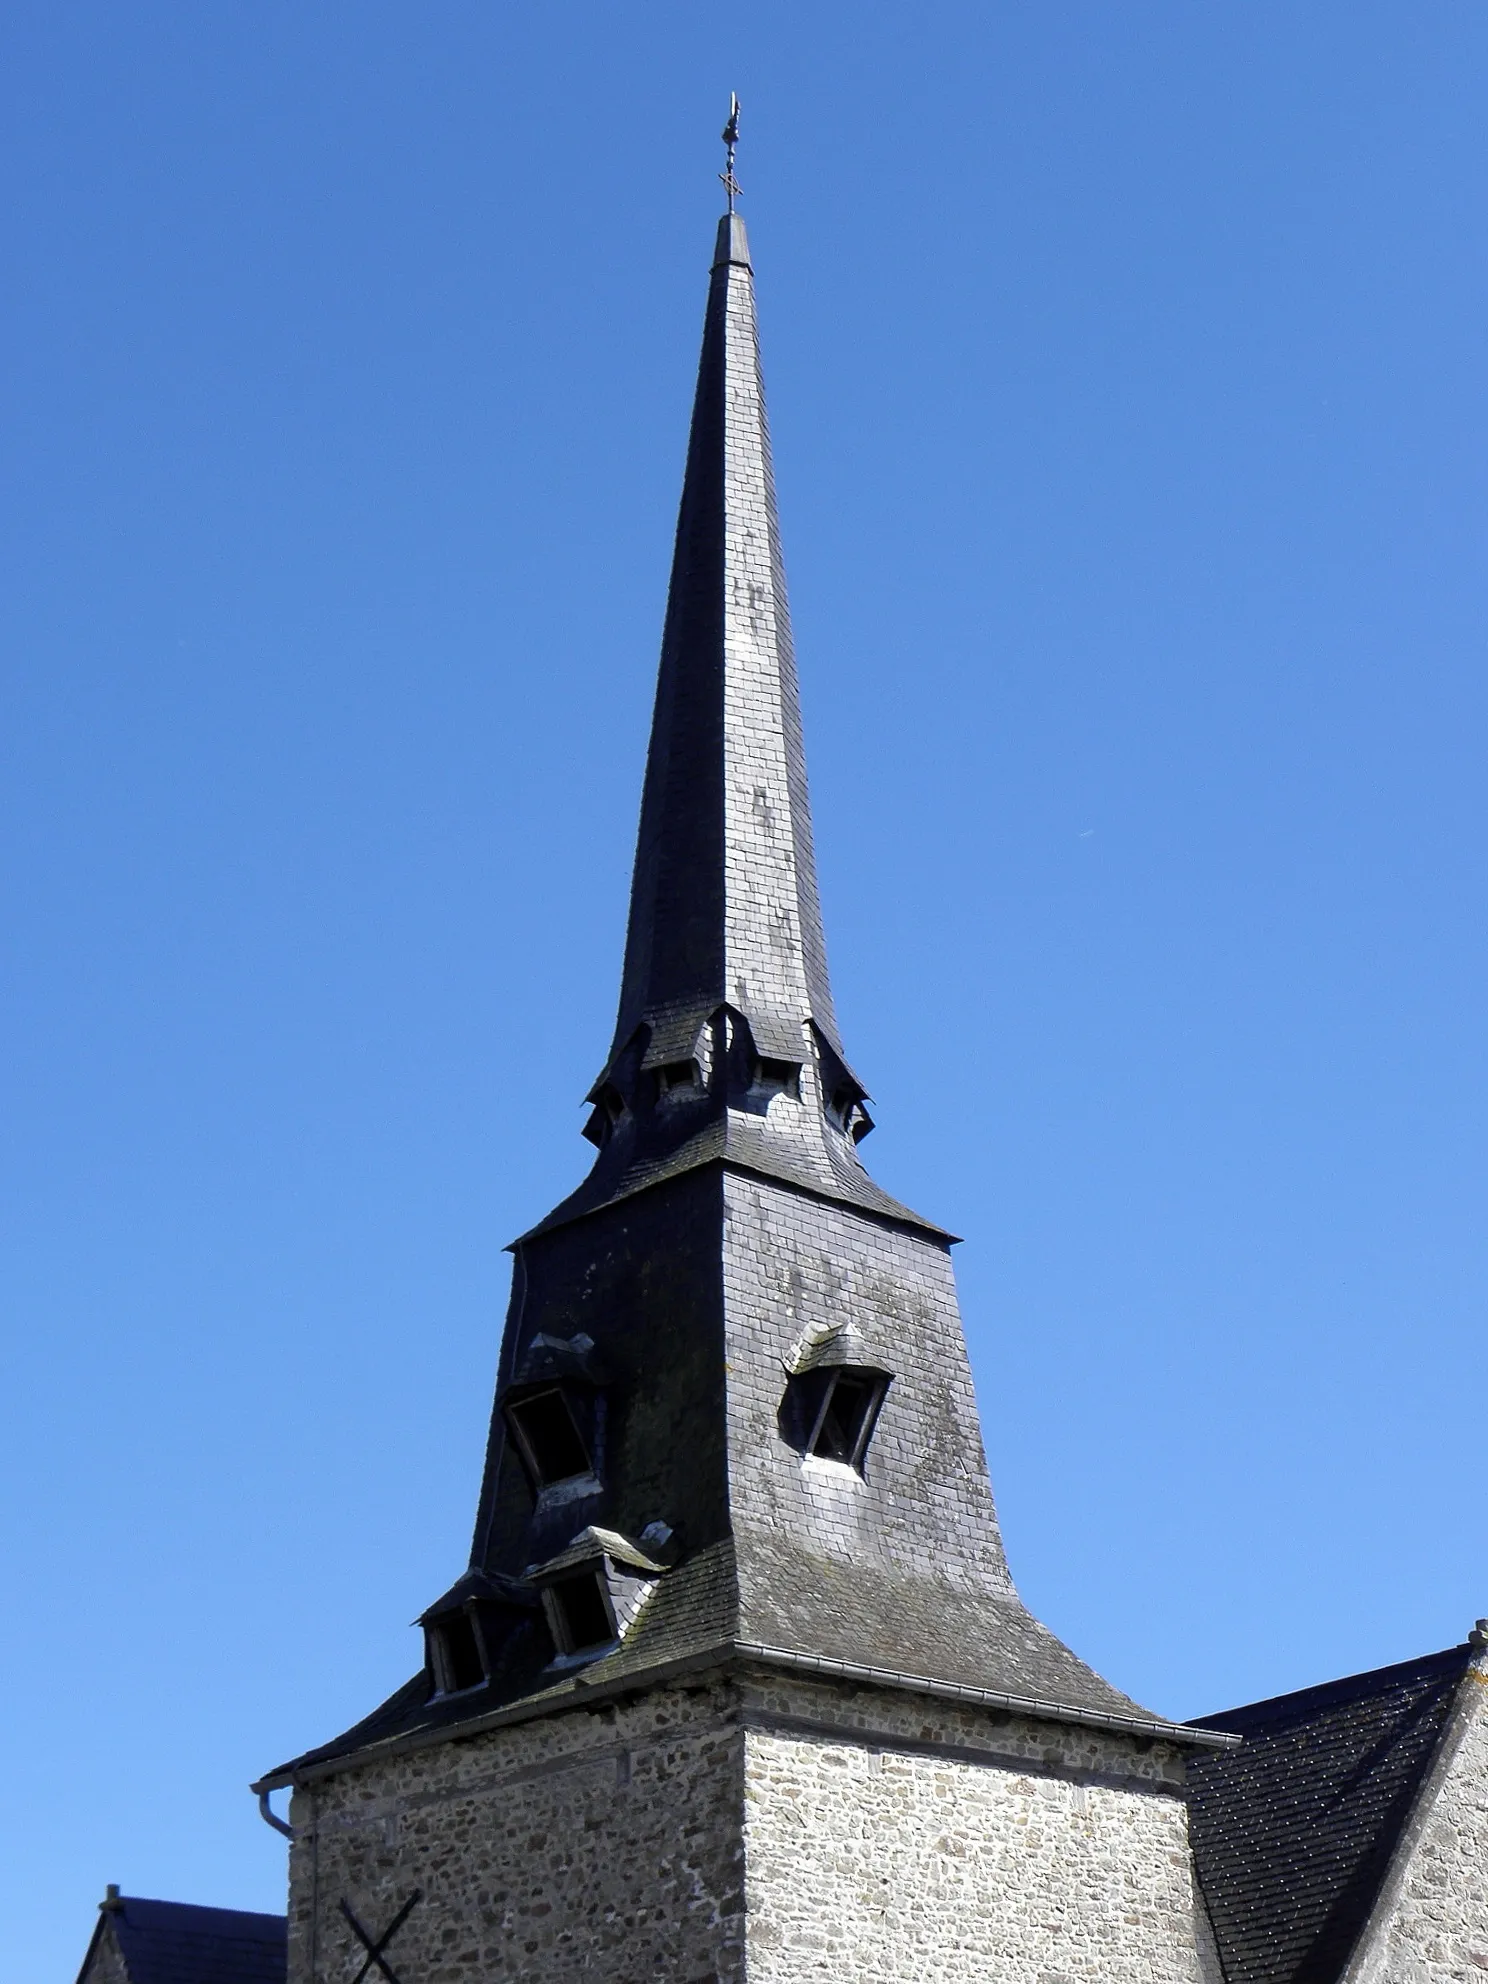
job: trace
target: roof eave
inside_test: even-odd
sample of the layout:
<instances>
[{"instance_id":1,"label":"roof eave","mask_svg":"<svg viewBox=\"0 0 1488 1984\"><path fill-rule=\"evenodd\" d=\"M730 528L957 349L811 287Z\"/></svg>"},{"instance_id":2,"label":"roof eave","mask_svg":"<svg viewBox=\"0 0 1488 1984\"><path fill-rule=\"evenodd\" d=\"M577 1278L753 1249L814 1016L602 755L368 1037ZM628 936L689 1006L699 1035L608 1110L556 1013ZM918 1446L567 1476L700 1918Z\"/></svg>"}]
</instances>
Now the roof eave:
<instances>
[{"instance_id":1,"label":"roof eave","mask_svg":"<svg viewBox=\"0 0 1488 1984\"><path fill-rule=\"evenodd\" d=\"M679 1677L744 1664L754 1664L956 1702L1048 1722L1099 1729L1146 1742L1161 1741L1186 1750L1234 1750L1244 1742L1241 1736L1144 1715L1126 1715L921 1676L740 1640L730 1640L705 1650L609 1678L589 1679L594 1670L582 1670L558 1687L462 1721L409 1732L303 1766L296 1761L277 1768L249 1787L257 1794L304 1785L362 1765L539 1718L549 1714L648 1689Z\"/></svg>"}]
</instances>

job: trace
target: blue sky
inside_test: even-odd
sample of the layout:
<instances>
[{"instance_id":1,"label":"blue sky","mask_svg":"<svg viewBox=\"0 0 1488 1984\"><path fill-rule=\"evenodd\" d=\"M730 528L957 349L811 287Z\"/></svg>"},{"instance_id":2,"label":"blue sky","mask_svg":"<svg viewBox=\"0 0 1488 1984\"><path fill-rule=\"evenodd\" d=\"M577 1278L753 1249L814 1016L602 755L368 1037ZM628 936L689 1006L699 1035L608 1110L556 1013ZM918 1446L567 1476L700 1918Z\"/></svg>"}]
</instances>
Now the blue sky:
<instances>
[{"instance_id":1,"label":"blue sky","mask_svg":"<svg viewBox=\"0 0 1488 1984\"><path fill-rule=\"evenodd\" d=\"M1032 1606L1110 1678L1158 1710L1187 1716L1455 1642L1488 1601L1478 1497L1485 1283L1485 174L1481 134L1488 22L1475 4L564 6L15 3L3 26L3 351L3 1252L8 1930L15 1976L70 1976L104 1888L264 1909L281 1905L283 1844L257 1821L247 1780L372 1707L419 1658L409 1619L463 1567L508 1276L503 1247L582 1175L581 1099L609 1039L645 736L730 88L745 102L739 168L755 256L838 1011L881 1127L864 1153L885 1185L967 1237L956 1258L1013 1571Z\"/></svg>"}]
</instances>

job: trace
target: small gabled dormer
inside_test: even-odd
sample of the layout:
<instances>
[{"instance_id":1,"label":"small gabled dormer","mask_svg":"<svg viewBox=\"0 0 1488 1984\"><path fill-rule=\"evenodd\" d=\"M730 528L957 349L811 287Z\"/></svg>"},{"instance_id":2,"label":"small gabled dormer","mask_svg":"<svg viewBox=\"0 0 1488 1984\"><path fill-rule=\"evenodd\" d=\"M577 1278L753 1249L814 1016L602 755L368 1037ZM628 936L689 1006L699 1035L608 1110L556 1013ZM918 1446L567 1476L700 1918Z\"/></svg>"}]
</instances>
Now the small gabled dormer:
<instances>
[{"instance_id":1,"label":"small gabled dormer","mask_svg":"<svg viewBox=\"0 0 1488 1984\"><path fill-rule=\"evenodd\" d=\"M617 1084L606 1080L600 1084L589 1098L593 1104L592 1112L581 1133L597 1147L602 1148L622 1122L626 1112L625 1099Z\"/></svg>"},{"instance_id":2,"label":"small gabled dormer","mask_svg":"<svg viewBox=\"0 0 1488 1984\"><path fill-rule=\"evenodd\" d=\"M642 1026L635 1030L623 1048L612 1056L609 1064L589 1092L586 1099L594 1106L581 1134L602 1150L634 1113L640 1072L652 1029Z\"/></svg>"},{"instance_id":3,"label":"small gabled dormer","mask_svg":"<svg viewBox=\"0 0 1488 1984\"><path fill-rule=\"evenodd\" d=\"M435 1683L434 1694L441 1696L460 1694L485 1685L488 1678L485 1649L479 1628L472 1613L464 1608L447 1614L427 1627L429 1664Z\"/></svg>"},{"instance_id":4,"label":"small gabled dormer","mask_svg":"<svg viewBox=\"0 0 1488 1984\"><path fill-rule=\"evenodd\" d=\"M811 1030L816 1050L817 1069L824 1114L828 1123L856 1144L874 1129L873 1121L866 1108L867 1092L822 1031L813 1024Z\"/></svg>"},{"instance_id":5,"label":"small gabled dormer","mask_svg":"<svg viewBox=\"0 0 1488 1984\"><path fill-rule=\"evenodd\" d=\"M768 1100L775 1095L784 1094L795 1100L800 1100L801 1062L761 1056L756 1065L753 1082L754 1090Z\"/></svg>"},{"instance_id":6,"label":"small gabled dormer","mask_svg":"<svg viewBox=\"0 0 1488 1984\"><path fill-rule=\"evenodd\" d=\"M638 1029L591 1089L587 1098L594 1108L583 1132L601 1151L624 1129L645 1139L661 1120L672 1118L687 1104L705 1102L709 1094L714 1060L711 1024L695 1010L688 1014L675 1014Z\"/></svg>"},{"instance_id":7,"label":"small gabled dormer","mask_svg":"<svg viewBox=\"0 0 1488 1984\"><path fill-rule=\"evenodd\" d=\"M654 1523L644 1533L638 1544L613 1531L595 1526L586 1527L560 1554L528 1569L527 1576L540 1595L557 1661L575 1661L596 1658L622 1640L665 1568L672 1534L666 1524Z\"/></svg>"},{"instance_id":8,"label":"small gabled dormer","mask_svg":"<svg viewBox=\"0 0 1488 1984\"><path fill-rule=\"evenodd\" d=\"M702 1090L700 1066L695 1056L663 1063L654 1069L655 1099L659 1103L695 1098Z\"/></svg>"},{"instance_id":9,"label":"small gabled dormer","mask_svg":"<svg viewBox=\"0 0 1488 1984\"><path fill-rule=\"evenodd\" d=\"M758 1016L749 1018L731 1007L724 1007L717 1019L727 1072L727 1098L730 1108L761 1116L767 1115L771 1104L778 1095L800 1102L804 1050L793 1028Z\"/></svg>"},{"instance_id":10,"label":"small gabled dormer","mask_svg":"<svg viewBox=\"0 0 1488 1984\"><path fill-rule=\"evenodd\" d=\"M715 1063L713 1019L703 1016L695 1007L687 1011L658 1017L652 1028L640 1064L641 1090L645 1104L663 1121L673 1120L679 1111L708 1100Z\"/></svg>"},{"instance_id":11,"label":"small gabled dormer","mask_svg":"<svg viewBox=\"0 0 1488 1984\"><path fill-rule=\"evenodd\" d=\"M536 1595L510 1580L471 1570L419 1618L425 1637L425 1662L434 1698L463 1695L486 1686L494 1678L501 1656L511 1648L513 1627L532 1615Z\"/></svg>"}]
</instances>

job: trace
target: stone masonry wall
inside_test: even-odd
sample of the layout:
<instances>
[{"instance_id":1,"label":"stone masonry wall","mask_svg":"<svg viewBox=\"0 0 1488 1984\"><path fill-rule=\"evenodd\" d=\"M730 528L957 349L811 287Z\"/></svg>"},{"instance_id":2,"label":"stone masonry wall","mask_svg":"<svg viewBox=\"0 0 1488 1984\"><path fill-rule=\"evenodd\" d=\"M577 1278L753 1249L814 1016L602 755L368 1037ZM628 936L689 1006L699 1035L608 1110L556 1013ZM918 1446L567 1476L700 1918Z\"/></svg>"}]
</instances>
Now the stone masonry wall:
<instances>
[{"instance_id":1,"label":"stone masonry wall","mask_svg":"<svg viewBox=\"0 0 1488 1984\"><path fill-rule=\"evenodd\" d=\"M289 1984L351 1984L365 1954L340 1909L343 1899L375 1939L417 1889L423 1893L385 1954L402 1984L488 1984L488 1980L674 1980L679 1984L742 1979L742 1740L724 1687L661 1690L632 1704L563 1714L370 1764L296 1792L292 1808Z\"/></svg>"},{"instance_id":2,"label":"stone masonry wall","mask_svg":"<svg viewBox=\"0 0 1488 1984\"><path fill-rule=\"evenodd\" d=\"M1373 1917L1345 1974L1345 1984L1479 1984L1488 1968L1488 1665L1481 1655L1462 1677L1460 1700L1444 1735L1438 1761L1400 1846Z\"/></svg>"},{"instance_id":3,"label":"stone masonry wall","mask_svg":"<svg viewBox=\"0 0 1488 1984\"><path fill-rule=\"evenodd\" d=\"M933 1701L793 1683L755 1691L744 1709L749 1984L807 1984L816 1979L849 1980L853 1984L1043 1984L1198 1984L1193 1890L1178 1753L1100 1732L994 1716Z\"/></svg>"},{"instance_id":4,"label":"stone masonry wall","mask_svg":"<svg viewBox=\"0 0 1488 1984\"><path fill-rule=\"evenodd\" d=\"M1198 1984L1180 1758L1167 1747L842 1684L799 1681L760 1670L752 1679L662 1689L630 1703L562 1714L348 1771L295 1794L290 1923L290 1984L351 1984L365 1953L339 1907L343 1900L375 1939L417 1890L422 1894L385 1953L401 1984L551 1984L588 1977L614 1984L667 1983L891 1984L1067 1984Z\"/></svg>"}]
</instances>

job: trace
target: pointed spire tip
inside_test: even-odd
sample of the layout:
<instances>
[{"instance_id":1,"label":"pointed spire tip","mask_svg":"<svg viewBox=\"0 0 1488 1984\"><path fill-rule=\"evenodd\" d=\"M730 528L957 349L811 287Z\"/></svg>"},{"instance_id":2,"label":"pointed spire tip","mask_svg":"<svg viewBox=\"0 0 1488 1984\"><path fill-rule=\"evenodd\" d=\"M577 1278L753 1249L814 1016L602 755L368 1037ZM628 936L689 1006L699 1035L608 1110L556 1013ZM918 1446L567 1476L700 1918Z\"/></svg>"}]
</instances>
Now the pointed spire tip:
<instances>
[{"instance_id":1,"label":"pointed spire tip","mask_svg":"<svg viewBox=\"0 0 1488 1984\"><path fill-rule=\"evenodd\" d=\"M731 93L729 119L721 135L726 148L726 169L719 177L727 193L729 214L733 214L737 197L742 191L734 172L735 153L739 135L740 104L736 93Z\"/></svg>"}]
</instances>

